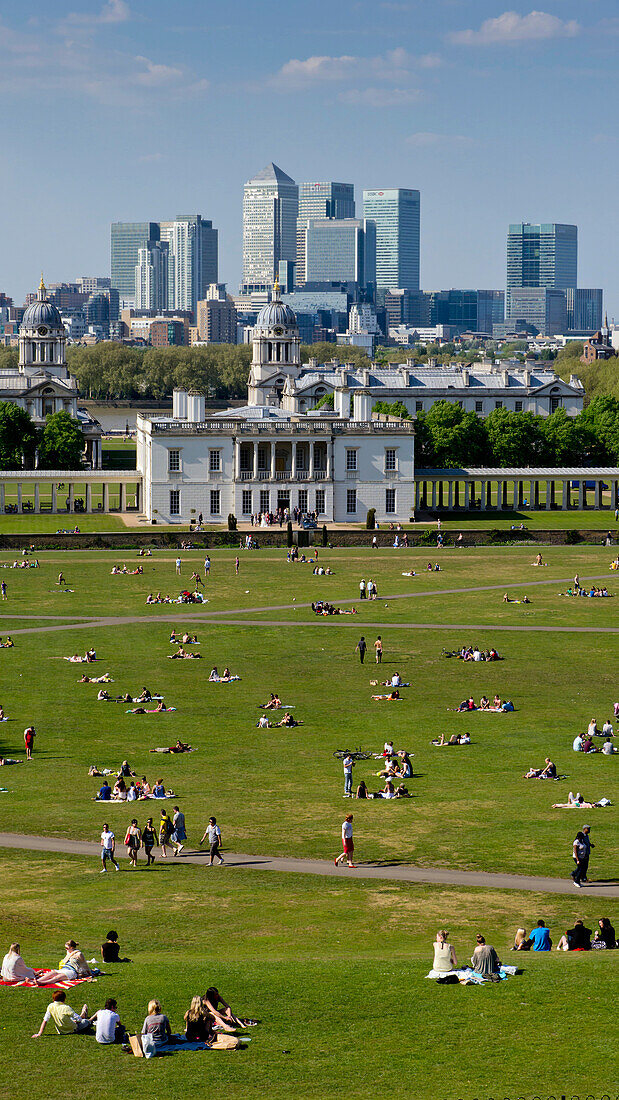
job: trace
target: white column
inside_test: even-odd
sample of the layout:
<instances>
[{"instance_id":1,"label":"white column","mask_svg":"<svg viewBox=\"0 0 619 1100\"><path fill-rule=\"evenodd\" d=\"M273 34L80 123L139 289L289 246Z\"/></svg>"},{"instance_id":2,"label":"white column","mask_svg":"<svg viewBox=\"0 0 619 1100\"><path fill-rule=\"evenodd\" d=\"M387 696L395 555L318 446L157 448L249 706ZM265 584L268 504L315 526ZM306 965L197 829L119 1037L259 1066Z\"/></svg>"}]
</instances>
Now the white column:
<instances>
[{"instance_id":1,"label":"white column","mask_svg":"<svg viewBox=\"0 0 619 1100\"><path fill-rule=\"evenodd\" d=\"M597 510L601 509L602 505L602 498L601 481L598 479L596 479L595 484L595 490L594 505Z\"/></svg>"},{"instance_id":2,"label":"white column","mask_svg":"<svg viewBox=\"0 0 619 1100\"><path fill-rule=\"evenodd\" d=\"M331 444L327 441L326 466L326 472L327 480L331 480L332 476L332 461Z\"/></svg>"},{"instance_id":3,"label":"white column","mask_svg":"<svg viewBox=\"0 0 619 1100\"><path fill-rule=\"evenodd\" d=\"M293 440L292 444L291 467L291 477L296 479L297 473L297 442Z\"/></svg>"},{"instance_id":4,"label":"white column","mask_svg":"<svg viewBox=\"0 0 619 1100\"><path fill-rule=\"evenodd\" d=\"M57 513L57 490L56 483L55 480L52 484L52 513Z\"/></svg>"},{"instance_id":5,"label":"white column","mask_svg":"<svg viewBox=\"0 0 619 1100\"><path fill-rule=\"evenodd\" d=\"M480 498L480 510L486 510L486 502L487 484L484 480L480 484L481 495Z\"/></svg>"},{"instance_id":6,"label":"white column","mask_svg":"<svg viewBox=\"0 0 619 1100\"><path fill-rule=\"evenodd\" d=\"M102 487L102 509L104 513L109 513L109 486L107 482L103 482Z\"/></svg>"},{"instance_id":7,"label":"white column","mask_svg":"<svg viewBox=\"0 0 619 1100\"><path fill-rule=\"evenodd\" d=\"M241 467L240 452L241 450L240 441L236 440L234 444L233 480L236 481L240 479L240 471Z\"/></svg>"},{"instance_id":8,"label":"white column","mask_svg":"<svg viewBox=\"0 0 619 1100\"><path fill-rule=\"evenodd\" d=\"M85 486L85 510L88 514L92 512L92 487L90 482L87 482Z\"/></svg>"},{"instance_id":9,"label":"white column","mask_svg":"<svg viewBox=\"0 0 619 1100\"><path fill-rule=\"evenodd\" d=\"M584 510L585 506L585 479L581 477L579 484L579 499L578 506L579 510Z\"/></svg>"},{"instance_id":10,"label":"white column","mask_svg":"<svg viewBox=\"0 0 619 1100\"><path fill-rule=\"evenodd\" d=\"M119 509L121 513L126 511L126 487L125 483L120 483L119 490Z\"/></svg>"},{"instance_id":11,"label":"white column","mask_svg":"<svg viewBox=\"0 0 619 1100\"><path fill-rule=\"evenodd\" d=\"M562 486L562 510L568 510L569 506L568 500L569 496L569 481L564 480Z\"/></svg>"},{"instance_id":12,"label":"white column","mask_svg":"<svg viewBox=\"0 0 619 1100\"><path fill-rule=\"evenodd\" d=\"M34 488L34 509L35 513L40 513L40 500L39 483L35 481Z\"/></svg>"},{"instance_id":13,"label":"white column","mask_svg":"<svg viewBox=\"0 0 619 1100\"><path fill-rule=\"evenodd\" d=\"M275 480L276 468L275 442L271 440L270 447L270 474L271 480Z\"/></svg>"},{"instance_id":14,"label":"white column","mask_svg":"<svg viewBox=\"0 0 619 1100\"><path fill-rule=\"evenodd\" d=\"M17 507L18 513L22 513L22 483L18 481L17 486Z\"/></svg>"},{"instance_id":15,"label":"white column","mask_svg":"<svg viewBox=\"0 0 619 1100\"><path fill-rule=\"evenodd\" d=\"M309 445L309 476L311 480L313 480L314 472L314 441L310 440Z\"/></svg>"},{"instance_id":16,"label":"white column","mask_svg":"<svg viewBox=\"0 0 619 1100\"><path fill-rule=\"evenodd\" d=\"M256 480L258 479L258 443L254 441L253 446L253 479Z\"/></svg>"},{"instance_id":17,"label":"white column","mask_svg":"<svg viewBox=\"0 0 619 1100\"><path fill-rule=\"evenodd\" d=\"M546 503L545 507L548 512L551 508L552 498L552 493L551 489L552 483L550 480L546 480Z\"/></svg>"}]
</instances>

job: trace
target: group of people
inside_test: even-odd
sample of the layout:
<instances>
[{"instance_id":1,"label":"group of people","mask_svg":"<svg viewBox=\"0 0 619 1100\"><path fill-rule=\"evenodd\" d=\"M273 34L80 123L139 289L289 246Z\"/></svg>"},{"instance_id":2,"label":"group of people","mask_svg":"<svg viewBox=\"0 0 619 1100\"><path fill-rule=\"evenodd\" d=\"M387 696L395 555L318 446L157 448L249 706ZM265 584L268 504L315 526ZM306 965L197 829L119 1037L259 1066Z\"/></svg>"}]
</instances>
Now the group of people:
<instances>
[{"instance_id":1,"label":"group of people","mask_svg":"<svg viewBox=\"0 0 619 1100\"><path fill-rule=\"evenodd\" d=\"M140 564L133 570L128 570L125 563L122 568L116 565L113 566L111 570L111 575L143 575L143 568Z\"/></svg>"},{"instance_id":2,"label":"group of people","mask_svg":"<svg viewBox=\"0 0 619 1100\"><path fill-rule=\"evenodd\" d=\"M312 602L311 607L314 614L322 616L337 615L352 615L357 614L357 610L353 607L346 609L337 607L327 601L318 601L316 602Z\"/></svg>"},{"instance_id":3,"label":"group of people","mask_svg":"<svg viewBox=\"0 0 619 1100\"><path fill-rule=\"evenodd\" d=\"M476 936L476 941L470 961L463 967L459 966L454 946L449 942L449 932L445 929L441 929L437 932L434 946L433 965L428 977L443 982L448 976L455 984L461 982L466 984L476 981L488 981L497 982L517 971L516 967L502 965L494 947L486 942L485 938L480 932Z\"/></svg>"},{"instance_id":4,"label":"group of people","mask_svg":"<svg viewBox=\"0 0 619 1100\"><path fill-rule=\"evenodd\" d=\"M98 793L95 797L95 801L132 801L156 799L168 799L174 797L174 792L165 788L162 778L158 779L152 787L148 782L145 776L140 779L132 780L128 785L124 775L120 774L116 779L113 788L106 777Z\"/></svg>"},{"instance_id":5,"label":"group of people","mask_svg":"<svg viewBox=\"0 0 619 1100\"><path fill-rule=\"evenodd\" d=\"M478 705L475 702L472 696L462 702L455 708L456 712L486 711L503 712L514 711L514 704L509 700L502 700L499 695L495 695L491 704L490 699L483 694Z\"/></svg>"},{"instance_id":6,"label":"group of people","mask_svg":"<svg viewBox=\"0 0 619 1100\"><path fill-rule=\"evenodd\" d=\"M463 646L458 649L450 651L443 649L442 656L450 658L453 657L466 661L473 661L477 662L484 661L495 661L504 659L499 656L497 649L493 647L489 649L483 650L476 644L475 645Z\"/></svg>"},{"instance_id":7,"label":"group of people","mask_svg":"<svg viewBox=\"0 0 619 1100\"><path fill-rule=\"evenodd\" d=\"M591 929L586 928L582 919L577 919L574 923L574 927L566 931L561 937L555 950L562 951L578 951L594 949L616 949L618 945L615 930L608 917L603 917L598 920L598 927L594 934ZM528 935L525 928L519 928L516 933L512 950L525 951L551 951L553 944L549 928L543 919L539 919L535 927Z\"/></svg>"},{"instance_id":8,"label":"group of people","mask_svg":"<svg viewBox=\"0 0 619 1100\"><path fill-rule=\"evenodd\" d=\"M359 596L360 600L374 600L378 598L377 584L370 578L367 582L363 579L360 580L359 585Z\"/></svg>"},{"instance_id":9,"label":"group of people","mask_svg":"<svg viewBox=\"0 0 619 1100\"><path fill-rule=\"evenodd\" d=\"M580 587L568 587L566 591L558 593L560 596L577 597L588 597L592 598L597 597L610 597L611 595L604 584L603 588L592 585L587 589Z\"/></svg>"}]
</instances>

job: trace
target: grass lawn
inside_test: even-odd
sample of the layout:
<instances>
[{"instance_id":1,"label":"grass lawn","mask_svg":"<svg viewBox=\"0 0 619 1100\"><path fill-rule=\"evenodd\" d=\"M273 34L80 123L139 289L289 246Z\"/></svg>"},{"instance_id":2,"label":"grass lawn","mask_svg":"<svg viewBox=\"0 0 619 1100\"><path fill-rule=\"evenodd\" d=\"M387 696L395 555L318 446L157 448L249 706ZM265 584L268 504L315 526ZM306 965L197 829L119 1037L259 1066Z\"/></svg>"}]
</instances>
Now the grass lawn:
<instances>
[{"instance_id":1,"label":"grass lawn","mask_svg":"<svg viewBox=\"0 0 619 1100\"><path fill-rule=\"evenodd\" d=\"M0 1096L42 1096L55 1100L76 1094L88 1100L104 1093L115 1100L137 1093L179 1098L205 1094L241 1099L260 1094L275 1098L335 1096L365 1098L386 1087L400 1096L433 1100L496 1096L603 1095L611 1090L608 1019L615 960L612 952L511 954L512 931L523 922L528 930L540 915L549 922L555 942L579 914L591 928L601 913L592 900L395 885L327 880L177 865L99 877L97 860L31 855L25 860L13 852L0 855L3 879L3 908L0 927L6 943L19 934L28 962L56 964L68 935L78 939L89 959L95 955L109 927L115 927L132 964L107 966L105 976L68 992L67 1000L78 1012L86 999L92 1011L113 995L127 1028L139 1031L150 997L157 997L178 1031L192 995L215 983L236 1010L259 1019L247 1051L180 1054L145 1064L114 1047L100 1048L90 1036L59 1038L49 1029L36 1044L31 1038L51 997L43 990L0 989L3 1026ZM462 963L470 954L480 928L505 962L521 964L523 973L497 986L442 988L425 978L431 964L432 943L437 927L447 927ZM588 1041L575 1050L575 999L586 1014Z\"/></svg>"},{"instance_id":2,"label":"grass lawn","mask_svg":"<svg viewBox=\"0 0 619 1100\"><path fill-rule=\"evenodd\" d=\"M54 534L62 529L73 530L76 525L85 533L114 531L127 529L121 515L72 513L70 514L36 514L4 515L0 516L0 533L5 535Z\"/></svg>"},{"instance_id":3,"label":"grass lawn","mask_svg":"<svg viewBox=\"0 0 619 1100\"><path fill-rule=\"evenodd\" d=\"M0 754L22 758L25 725L37 728L34 762L1 771L0 830L96 840L106 819L121 840L134 812L142 825L158 804L97 804L92 800L102 781L87 776L90 763L116 768L127 757L135 771L172 787L187 818L190 845L196 845L210 814L216 814L229 851L329 858L338 850L342 813L353 809L359 859L569 877L572 836L584 820L594 827L590 879L616 877L617 757L573 754L572 741L595 714L601 726L618 697L616 673L619 632L619 575L608 568L615 550L581 545L543 550L548 566L534 567L531 547L441 551L441 572L426 572L437 551L318 551L334 576L314 577L311 565L288 565L283 549L243 553L235 576L235 551L213 551L205 606L145 605L148 591L176 595L204 560L199 552L182 553L182 578L175 577L175 553L53 552L39 554L40 570L3 569L15 555L0 554L8 599L0 604L0 636L11 632L16 648L0 651L0 703L11 720L0 726ZM68 995L73 1008L117 995L122 1017L132 1028L142 1021L148 999L158 995L177 1030L190 997L214 982L240 1011L263 1020L246 1052L175 1057L144 1065L115 1050L99 1050L89 1038L29 1040L49 997L43 992L0 989L6 1056L0 1059L0 1097L97 1095L125 1096L151 1074L157 1085L146 1092L183 1100L208 1086L227 1096L371 1096L377 1087L423 1098L525 1097L608 1093L611 1085L606 1067L613 953L525 955L525 973L496 988L441 988L425 980L437 927L449 927L459 956L470 956L476 931L483 931L504 960L515 929L544 915L557 938L580 914L588 925L607 914L618 927L617 904L574 891L575 897L433 887L331 879L195 867L178 861L135 876L99 876L95 860L0 851L0 928L7 944L18 935L29 964L57 963L68 935L80 941L91 959L108 928L116 926L134 963ZM332 752L351 746L379 752L388 737L414 753L410 800L344 802L342 766ZM77 683L83 673L112 675L109 694L160 690L176 713L129 716L124 704L96 701L97 685ZM276 690L303 726L257 730L258 705ZM198 632L200 661L168 661L170 625ZM515 703L513 714L453 713L461 698L496 694ZM505 661L474 664L444 658L440 652L470 642L497 647ZM577 571L582 579L602 577L615 599L571 599L560 595ZM370 680L398 671L409 684L400 703L374 703ZM568 779L560 783L525 781L522 774L549 754ZM572 789L613 806L586 812L551 809ZM361 634L384 641L384 664L360 663L354 648ZM322 597L358 613L318 619L305 604ZM441 750L430 744L433 737L469 729L472 745ZM199 750L189 755L151 755L148 749L172 744L178 736ZM378 763L358 763L354 777L379 790ZM95 665L71 664L62 659L94 644L100 659ZM359 578L376 580L381 600L358 602ZM207 682L213 664L243 677L227 686ZM575 1006L587 1016L587 1043L574 1043ZM140 560L144 574L110 576L112 563L133 568ZM529 605L502 603L503 592L532 599ZM71 592L54 584L62 569Z\"/></svg>"}]
</instances>

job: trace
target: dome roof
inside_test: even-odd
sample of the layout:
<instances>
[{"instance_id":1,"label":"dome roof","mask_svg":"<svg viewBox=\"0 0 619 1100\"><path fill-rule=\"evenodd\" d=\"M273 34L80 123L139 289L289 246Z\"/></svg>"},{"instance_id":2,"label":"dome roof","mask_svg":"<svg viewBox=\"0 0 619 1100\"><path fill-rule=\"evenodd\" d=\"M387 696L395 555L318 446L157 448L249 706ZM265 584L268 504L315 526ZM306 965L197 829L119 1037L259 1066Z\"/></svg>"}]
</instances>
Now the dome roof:
<instances>
[{"instance_id":1,"label":"dome roof","mask_svg":"<svg viewBox=\"0 0 619 1100\"><path fill-rule=\"evenodd\" d=\"M25 311L22 321L23 327L37 327L41 325L46 325L52 327L63 328L63 323L60 313L56 306L45 300L35 300Z\"/></svg>"},{"instance_id":2,"label":"dome roof","mask_svg":"<svg viewBox=\"0 0 619 1100\"><path fill-rule=\"evenodd\" d=\"M269 329L275 326L293 327L297 326L296 316L293 310L279 300L275 300L261 308L257 317L256 328Z\"/></svg>"}]
</instances>

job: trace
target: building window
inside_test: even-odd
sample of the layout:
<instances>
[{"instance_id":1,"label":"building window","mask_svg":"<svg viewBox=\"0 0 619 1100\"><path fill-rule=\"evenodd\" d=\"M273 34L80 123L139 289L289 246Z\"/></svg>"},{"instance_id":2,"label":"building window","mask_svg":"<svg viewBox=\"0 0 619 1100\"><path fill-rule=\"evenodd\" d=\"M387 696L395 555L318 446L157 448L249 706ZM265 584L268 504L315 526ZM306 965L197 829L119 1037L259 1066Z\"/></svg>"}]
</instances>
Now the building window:
<instances>
[{"instance_id":1,"label":"building window","mask_svg":"<svg viewBox=\"0 0 619 1100\"><path fill-rule=\"evenodd\" d=\"M550 400L550 412L553 413L557 411L561 405L561 398L557 397L552 397L551 395Z\"/></svg>"},{"instance_id":2,"label":"building window","mask_svg":"<svg viewBox=\"0 0 619 1100\"><path fill-rule=\"evenodd\" d=\"M220 515L220 490L210 490L210 511L211 515Z\"/></svg>"},{"instance_id":3,"label":"building window","mask_svg":"<svg viewBox=\"0 0 619 1100\"><path fill-rule=\"evenodd\" d=\"M210 472L220 472L221 468L221 451L217 449L218 450L211 449L209 452L209 468Z\"/></svg>"},{"instance_id":4,"label":"building window","mask_svg":"<svg viewBox=\"0 0 619 1100\"><path fill-rule=\"evenodd\" d=\"M251 515L252 511L252 490L242 490L242 515Z\"/></svg>"},{"instance_id":5,"label":"building window","mask_svg":"<svg viewBox=\"0 0 619 1100\"><path fill-rule=\"evenodd\" d=\"M168 468L169 472L180 472L181 468L180 450L169 450L169 463Z\"/></svg>"},{"instance_id":6,"label":"building window","mask_svg":"<svg viewBox=\"0 0 619 1100\"><path fill-rule=\"evenodd\" d=\"M483 412L483 401L479 400L475 402L475 412L479 414Z\"/></svg>"},{"instance_id":7,"label":"building window","mask_svg":"<svg viewBox=\"0 0 619 1100\"><path fill-rule=\"evenodd\" d=\"M266 490L260 490L260 512L264 513L268 513L270 510L270 493L268 489Z\"/></svg>"},{"instance_id":8,"label":"building window","mask_svg":"<svg viewBox=\"0 0 619 1100\"><path fill-rule=\"evenodd\" d=\"M353 472L357 470L357 449L346 449L346 470L350 472L351 471Z\"/></svg>"},{"instance_id":9,"label":"building window","mask_svg":"<svg viewBox=\"0 0 619 1100\"><path fill-rule=\"evenodd\" d=\"M357 493L356 489L347 489L347 514L356 514L357 508Z\"/></svg>"},{"instance_id":10,"label":"building window","mask_svg":"<svg viewBox=\"0 0 619 1100\"><path fill-rule=\"evenodd\" d=\"M308 508L308 492L305 488L298 491L298 505L299 509L303 512L307 512Z\"/></svg>"},{"instance_id":11,"label":"building window","mask_svg":"<svg viewBox=\"0 0 619 1100\"><path fill-rule=\"evenodd\" d=\"M423 410L423 401L419 400L418 399L415 403L415 412L419 412Z\"/></svg>"},{"instance_id":12,"label":"building window","mask_svg":"<svg viewBox=\"0 0 619 1100\"><path fill-rule=\"evenodd\" d=\"M180 506L180 490L170 490L170 514L174 516L179 516L181 511Z\"/></svg>"},{"instance_id":13,"label":"building window","mask_svg":"<svg viewBox=\"0 0 619 1100\"><path fill-rule=\"evenodd\" d=\"M317 489L315 502L316 510L317 514L321 515L325 515L325 490L321 489Z\"/></svg>"},{"instance_id":14,"label":"building window","mask_svg":"<svg viewBox=\"0 0 619 1100\"><path fill-rule=\"evenodd\" d=\"M503 403L501 400L497 400L496 402L495 400L495 408L498 409L503 407Z\"/></svg>"},{"instance_id":15,"label":"building window","mask_svg":"<svg viewBox=\"0 0 619 1100\"><path fill-rule=\"evenodd\" d=\"M385 502L385 508L386 514L394 514L396 511L396 493L395 489L386 489Z\"/></svg>"},{"instance_id":16,"label":"building window","mask_svg":"<svg viewBox=\"0 0 619 1100\"><path fill-rule=\"evenodd\" d=\"M385 472L396 472L396 449L386 449L385 454Z\"/></svg>"},{"instance_id":17,"label":"building window","mask_svg":"<svg viewBox=\"0 0 619 1100\"><path fill-rule=\"evenodd\" d=\"M522 412L523 410L523 402L520 400L516 400L515 403L515 411L518 412Z\"/></svg>"}]
</instances>

